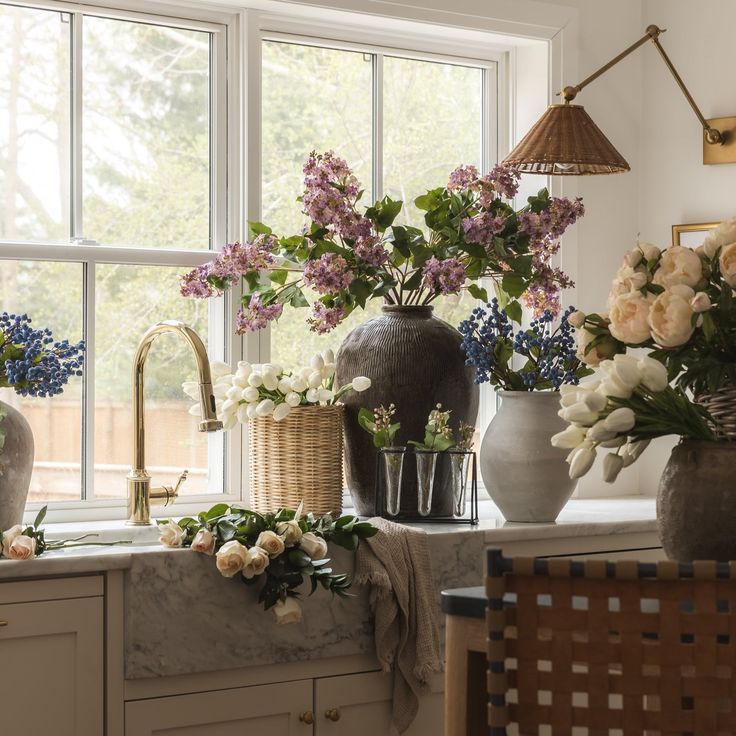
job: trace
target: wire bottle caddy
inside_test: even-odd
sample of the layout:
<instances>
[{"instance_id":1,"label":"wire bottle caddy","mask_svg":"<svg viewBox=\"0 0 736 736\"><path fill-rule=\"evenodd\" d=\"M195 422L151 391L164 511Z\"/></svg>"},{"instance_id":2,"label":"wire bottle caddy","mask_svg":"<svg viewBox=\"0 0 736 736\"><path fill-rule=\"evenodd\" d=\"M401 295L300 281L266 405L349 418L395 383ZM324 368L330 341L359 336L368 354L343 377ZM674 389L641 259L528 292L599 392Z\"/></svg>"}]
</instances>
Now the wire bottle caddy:
<instances>
[{"instance_id":1,"label":"wire bottle caddy","mask_svg":"<svg viewBox=\"0 0 736 736\"><path fill-rule=\"evenodd\" d=\"M451 450L440 452L427 451L402 446L379 448L376 458L375 516L402 521L416 521L424 523L436 523L477 524L479 519L477 477L477 461L475 452ZM452 495L452 516L431 516L432 502L436 491L435 482L438 478L449 478L450 491ZM416 511L401 510L403 473L408 462L416 463ZM437 471L445 464L450 473Z\"/></svg>"}]
</instances>

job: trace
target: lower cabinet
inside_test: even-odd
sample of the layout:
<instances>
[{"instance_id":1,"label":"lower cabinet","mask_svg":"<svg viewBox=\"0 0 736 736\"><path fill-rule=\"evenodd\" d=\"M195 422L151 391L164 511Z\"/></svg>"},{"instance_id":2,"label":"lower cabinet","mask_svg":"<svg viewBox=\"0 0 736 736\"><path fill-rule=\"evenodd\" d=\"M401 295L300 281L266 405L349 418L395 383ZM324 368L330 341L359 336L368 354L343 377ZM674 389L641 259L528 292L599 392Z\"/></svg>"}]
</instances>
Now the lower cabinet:
<instances>
[{"instance_id":1,"label":"lower cabinet","mask_svg":"<svg viewBox=\"0 0 736 736\"><path fill-rule=\"evenodd\" d=\"M270 736L381 736L391 734L392 678L379 671L330 677L175 696L127 702L125 712L125 736L245 736L252 733L266 733ZM443 699L440 686L437 691L423 697L419 714L405 736L441 736Z\"/></svg>"},{"instance_id":2,"label":"lower cabinet","mask_svg":"<svg viewBox=\"0 0 736 736\"><path fill-rule=\"evenodd\" d=\"M125 711L125 736L242 736L253 733L264 733L270 736L295 736L310 733L314 719L312 704L313 688L312 679L292 682L167 697L127 703Z\"/></svg>"},{"instance_id":3,"label":"lower cabinet","mask_svg":"<svg viewBox=\"0 0 736 736\"><path fill-rule=\"evenodd\" d=\"M0 713L3 733L64 736L101 736L104 732L103 714L104 692L104 655L103 651L104 613L101 582L98 596L58 599L53 596L94 593L97 585L84 579L77 585L74 580L60 584L55 581L4 583L0 586Z\"/></svg>"}]
</instances>

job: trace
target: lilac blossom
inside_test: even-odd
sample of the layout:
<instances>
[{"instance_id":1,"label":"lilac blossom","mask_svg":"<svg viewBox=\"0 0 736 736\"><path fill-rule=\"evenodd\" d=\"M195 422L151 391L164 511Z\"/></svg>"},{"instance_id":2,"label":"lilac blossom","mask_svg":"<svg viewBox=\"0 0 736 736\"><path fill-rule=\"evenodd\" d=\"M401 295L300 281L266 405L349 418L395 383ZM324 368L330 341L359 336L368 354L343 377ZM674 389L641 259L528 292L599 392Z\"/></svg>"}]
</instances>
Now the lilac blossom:
<instances>
[{"instance_id":1,"label":"lilac blossom","mask_svg":"<svg viewBox=\"0 0 736 736\"><path fill-rule=\"evenodd\" d=\"M208 278L210 274L211 262L200 265L181 277L181 286L180 291L181 295L185 297L206 299L219 294L219 292L209 283Z\"/></svg>"},{"instance_id":2,"label":"lilac blossom","mask_svg":"<svg viewBox=\"0 0 736 736\"><path fill-rule=\"evenodd\" d=\"M434 256L427 261L422 270L423 275L422 286L434 293L438 292L444 295L457 293L465 283L466 277L465 267L459 259L455 257L440 261Z\"/></svg>"},{"instance_id":3,"label":"lilac blossom","mask_svg":"<svg viewBox=\"0 0 736 736\"><path fill-rule=\"evenodd\" d=\"M359 239L354 246L354 252L358 259L375 268L379 268L384 265L389 259L389 253L377 237L373 236L366 238Z\"/></svg>"},{"instance_id":4,"label":"lilac blossom","mask_svg":"<svg viewBox=\"0 0 736 736\"><path fill-rule=\"evenodd\" d=\"M346 260L341 256L335 253L326 253L319 258L306 263L303 274L305 284L321 294L334 294L348 287L354 279L354 274L349 268Z\"/></svg>"},{"instance_id":5,"label":"lilac blossom","mask_svg":"<svg viewBox=\"0 0 736 736\"><path fill-rule=\"evenodd\" d=\"M506 224L507 217L504 215L495 215L490 212L482 212L474 217L465 218L462 223L466 241L472 243L487 245L491 243L494 236L503 231Z\"/></svg>"},{"instance_id":6,"label":"lilac blossom","mask_svg":"<svg viewBox=\"0 0 736 736\"><path fill-rule=\"evenodd\" d=\"M480 190L481 192L479 202L481 206L486 207L490 205L493 200L499 197L510 200L514 198L518 192L519 180L520 176L518 172L510 167L499 164L494 167L489 173L479 179Z\"/></svg>"},{"instance_id":7,"label":"lilac blossom","mask_svg":"<svg viewBox=\"0 0 736 736\"><path fill-rule=\"evenodd\" d=\"M346 316L345 309L340 306L329 307L320 301L318 301L313 304L312 314L307 320L311 330L319 334L326 334L336 327Z\"/></svg>"},{"instance_id":8,"label":"lilac blossom","mask_svg":"<svg viewBox=\"0 0 736 736\"><path fill-rule=\"evenodd\" d=\"M479 173L477 168L472 165L460 165L451 173L446 187L448 191L453 191L467 189L471 189L477 182L479 178Z\"/></svg>"},{"instance_id":9,"label":"lilac blossom","mask_svg":"<svg viewBox=\"0 0 736 736\"><path fill-rule=\"evenodd\" d=\"M283 309L283 305L276 303L268 305L263 304L259 295L252 295L247 308L241 308L236 315L236 330L237 334L242 334L249 331L254 332L262 329L266 327L268 323L277 319L281 316Z\"/></svg>"},{"instance_id":10,"label":"lilac blossom","mask_svg":"<svg viewBox=\"0 0 736 736\"><path fill-rule=\"evenodd\" d=\"M574 282L559 268L551 266L547 263L535 264L535 279L522 297L525 304L532 310L535 317L539 317L547 311L556 316L561 312L560 290L574 286Z\"/></svg>"}]
</instances>

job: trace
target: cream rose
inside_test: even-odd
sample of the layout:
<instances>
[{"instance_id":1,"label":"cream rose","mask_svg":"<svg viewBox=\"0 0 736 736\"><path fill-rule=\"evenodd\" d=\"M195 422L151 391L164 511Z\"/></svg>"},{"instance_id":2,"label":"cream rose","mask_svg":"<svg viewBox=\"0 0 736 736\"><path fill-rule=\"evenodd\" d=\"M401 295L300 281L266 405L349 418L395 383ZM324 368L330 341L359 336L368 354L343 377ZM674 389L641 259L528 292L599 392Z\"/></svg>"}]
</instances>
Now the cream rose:
<instances>
[{"instance_id":1,"label":"cream rose","mask_svg":"<svg viewBox=\"0 0 736 736\"><path fill-rule=\"evenodd\" d=\"M36 552L36 539L32 537L21 535L17 535L9 546L8 557L13 560L25 560L33 558Z\"/></svg>"},{"instance_id":2,"label":"cream rose","mask_svg":"<svg viewBox=\"0 0 736 736\"><path fill-rule=\"evenodd\" d=\"M679 246L674 246L665 250L653 278L654 283L666 288L681 284L693 287L701 280L703 274L701 261L699 257L693 250Z\"/></svg>"},{"instance_id":3,"label":"cream rose","mask_svg":"<svg viewBox=\"0 0 736 736\"><path fill-rule=\"evenodd\" d=\"M203 528L197 532L192 542L191 549L196 552L208 555L213 555L215 551L216 539L214 535L208 530Z\"/></svg>"},{"instance_id":4,"label":"cream rose","mask_svg":"<svg viewBox=\"0 0 736 736\"><path fill-rule=\"evenodd\" d=\"M219 572L225 577L232 577L244 569L249 560L249 550L235 539L224 544L216 554L216 566Z\"/></svg>"},{"instance_id":5,"label":"cream rose","mask_svg":"<svg viewBox=\"0 0 736 736\"><path fill-rule=\"evenodd\" d=\"M172 520L168 520L165 524L159 526L159 530L160 534L159 539L160 543L169 547L177 548L182 546L185 536L185 532L177 523Z\"/></svg>"},{"instance_id":6,"label":"cream rose","mask_svg":"<svg viewBox=\"0 0 736 736\"><path fill-rule=\"evenodd\" d=\"M647 262L655 260L659 257L661 253L661 249L657 246L649 243L640 243L639 248L642 252Z\"/></svg>"},{"instance_id":7,"label":"cream rose","mask_svg":"<svg viewBox=\"0 0 736 736\"><path fill-rule=\"evenodd\" d=\"M619 269L613 281L611 291L609 297L609 301L617 295L641 289L648 283L648 275L645 268L641 268L635 269L624 263Z\"/></svg>"},{"instance_id":8,"label":"cream rose","mask_svg":"<svg viewBox=\"0 0 736 736\"><path fill-rule=\"evenodd\" d=\"M736 241L723 247L720 253L719 260L720 268L723 278L732 288L736 288Z\"/></svg>"},{"instance_id":9,"label":"cream rose","mask_svg":"<svg viewBox=\"0 0 736 736\"><path fill-rule=\"evenodd\" d=\"M298 522L294 520L279 522L276 527L276 532L281 535L286 546L293 546L301 540L303 534Z\"/></svg>"},{"instance_id":10,"label":"cream rose","mask_svg":"<svg viewBox=\"0 0 736 736\"><path fill-rule=\"evenodd\" d=\"M266 551L271 558L277 557L279 555L284 551L285 547L284 541L281 536L272 531L268 530L267 531L261 532L256 541L256 546Z\"/></svg>"},{"instance_id":11,"label":"cream rose","mask_svg":"<svg viewBox=\"0 0 736 736\"><path fill-rule=\"evenodd\" d=\"M323 559L326 557L328 549L327 542L321 537L311 532L303 533L300 543L300 548L304 550L312 559Z\"/></svg>"},{"instance_id":12,"label":"cream rose","mask_svg":"<svg viewBox=\"0 0 736 736\"><path fill-rule=\"evenodd\" d=\"M301 622L302 618L302 610L300 605L294 597L290 596L284 601L278 601L273 607L274 614L278 625L287 625Z\"/></svg>"},{"instance_id":13,"label":"cream rose","mask_svg":"<svg viewBox=\"0 0 736 736\"><path fill-rule=\"evenodd\" d=\"M22 527L18 524L3 532L2 535L2 555L5 557L9 557L9 551L12 543L22 532Z\"/></svg>"},{"instance_id":14,"label":"cream rose","mask_svg":"<svg viewBox=\"0 0 736 736\"><path fill-rule=\"evenodd\" d=\"M254 546L248 550L248 558L245 565L242 570L242 573L245 578L250 579L263 573L270 563L270 559L267 551L259 546Z\"/></svg>"},{"instance_id":15,"label":"cream rose","mask_svg":"<svg viewBox=\"0 0 736 736\"><path fill-rule=\"evenodd\" d=\"M649 315L649 323L654 341L662 347L677 347L687 342L695 331L692 322L693 311L690 302L694 295L692 289L680 286L669 289L657 296L651 307Z\"/></svg>"},{"instance_id":16,"label":"cream rose","mask_svg":"<svg viewBox=\"0 0 736 736\"><path fill-rule=\"evenodd\" d=\"M650 338L650 331L648 320L651 305L655 298L651 293L645 297L638 291L632 291L626 294L621 294L616 297L609 306L610 332L615 338L629 345L641 344Z\"/></svg>"}]
</instances>

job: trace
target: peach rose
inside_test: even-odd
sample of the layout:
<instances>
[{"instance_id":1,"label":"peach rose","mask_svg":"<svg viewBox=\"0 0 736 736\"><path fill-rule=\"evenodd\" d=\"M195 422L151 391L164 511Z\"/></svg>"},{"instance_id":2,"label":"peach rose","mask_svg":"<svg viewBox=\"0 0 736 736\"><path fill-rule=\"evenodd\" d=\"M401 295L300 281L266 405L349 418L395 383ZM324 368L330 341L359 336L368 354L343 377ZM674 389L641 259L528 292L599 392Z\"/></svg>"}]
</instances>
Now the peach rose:
<instances>
[{"instance_id":1,"label":"peach rose","mask_svg":"<svg viewBox=\"0 0 736 736\"><path fill-rule=\"evenodd\" d=\"M654 300L654 295L649 294L645 297L638 291L633 291L625 294L618 295L610 305L610 332L617 339L629 345L636 345L644 342L649 339L651 335L648 320L651 305Z\"/></svg>"},{"instance_id":2,"label":"peach rose","mask_svg":"<svg viewBox=\"0 0 736 736\"><path fill-rule=\"evenodd\" d=\"M323 559L326 557L328 549L327 542L321 537L311 532L303 534L300 544L300 548L304 550L312 559Z\"/></svg>"},{"instance_id":3,"label":"peach rose","mask_svg":"<svg viewBox=\"0 0 736 736\"><path fill-rule=\"evenodd\" d=\"M270 559L267 551L257 546L248 549L248 559L242 571L243 577L250 579L263 573L270 563Z\"/></svg>"},{"instance_id":4,"label":"peach rose","mask_svg":"<svg viewBox=\"0 0 736 736\"><path fill-rule=\"evenodd\" d=\"M16 538L22 534L22 528L20 524L18 524L2 532L2 556L9 557L11 544Z\"/></svg>"},{"instance_id":5,"label":"peach rose","mask_svg":"<svg viewBox=\"0 0 736 736\"><path fill-rule=\"evenodd\" d=\"M212 532L202 527L196 534L192 542L191 549L196 552L208 555L214 555L215 550L216 539Z\"/></svg>"},{"instance_id":6,"label":"peach rose","mask_svg":"<svg viewBox=\"0 0 736 736\"><path fill-rule=\"evenodd\" d=\"M695 331L692 322L693 311L689 301L695 296L693 290L686 286L681 285L673 287L658 295L652 304L649 315L649 323L654 341L662 347L677 347L686 343Z\"/></svg>"},{"instance_id":7,"label":"peach rose","mask_svg":"<svg viewBox=\"0 0 736 736\"><path fill-rule=\"evenodd\" d=\"M279 555L284 551L285 547L284 541L279 535L272 531L267 530L260 533L256 542L256 546L265 550L271 558L277 557Z\"/></svg>"},{"instance_id":8,"label":"peach rose","mask_svg":"<svg viewBox=\"0 0 736 736\"><path fill-rule=\"evenodd\" d=\"M577 358L586 365L593 367L597 367L602 360L609 359L617 352L617 346L614 338L606 338L600 342L592 349L588 349L589 344L597 337L584 328L578 328L575 335L577 350Z\"/></svg>"},{"instance_id":9,"label":"peach rose","mask_svg":"<svg viewBox=\"0 0 736 736\"><path fill-rule=\"evenodd\" d=\"M36 539L32 537L22 535L18 535L10 544L8 557L13 560L27 560L32 558L35 556L36 548Z\"/></svg>"},{"instance_id":10,"label":"peach rose","mask_svg":"<svg viewBox=\"0 0 736 736\"><path fill-rule=\"evenodd\" d=\"M720 269L724 279L732 288L736 287L736 242L732 242L731 244L724 246L721 250L719 259Z\"/></svg>"},{"instance_id":11,"label":"peach rose","mask_svg":"<svg viewBox=\"0 0 736 736\"><path fill-rule=\"evenodd\" d=\"M666 288L681 284L693 287L700 281L703 275L701 259L693 250L679 246L674 246L665 250L653 278L654 283Z\"/></svg>"}]
</instances>

